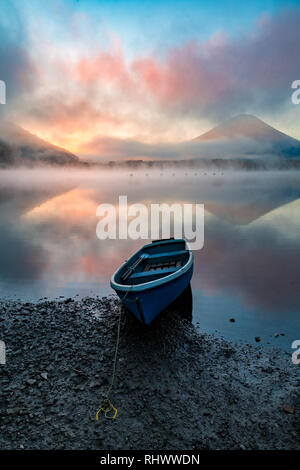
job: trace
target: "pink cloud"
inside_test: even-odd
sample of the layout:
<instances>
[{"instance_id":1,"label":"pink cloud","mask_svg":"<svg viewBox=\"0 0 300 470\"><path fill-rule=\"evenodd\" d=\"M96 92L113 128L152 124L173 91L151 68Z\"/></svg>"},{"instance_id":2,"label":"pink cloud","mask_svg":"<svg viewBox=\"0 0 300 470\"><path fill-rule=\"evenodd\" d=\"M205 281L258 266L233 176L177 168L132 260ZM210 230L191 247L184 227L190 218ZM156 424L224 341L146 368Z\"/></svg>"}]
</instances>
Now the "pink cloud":
<instances>
[{"instance_id":1,"label":"pink cloud","mask_svg":"<svg viewBox=\"0 0 300 470\"><path fill-rule=\"evenodd\" d=\"M257 32L238 38L230 38L221 33L216 34L205 42L192 40L181 46L170 50L163 60L152 57L136 58L128 64L124 61L121 47L108 53L100 52L98 56L93 58L83 58L76 64L76 73L80 81L85 84L101 80L120 86L124 90L132 92L134 89L139 97L146 93L162 106L180 109L198 113L220 114L224 111L248 111L249 108L266 106L271 107L281 104L288 96L290 83L296 77L300 67L300 58L296 46L300 39L300 9L288 11L276 17L265 19L259 22Z\"/></svg>"},{"instance_id":2,"label":"pink cloud","mask_svg":"<svg viewBox=\"0 0 300 470\"><path fill-rule=\"evenodd\" d=\"M80 59L76 65L75 70L77 76L79 80L83 83L88 83L103 78L110 81L119 81L128 75L126 69L122 56L110 53L100 52L98 56L94 58L90 59L84 58Z\"/></svg>"},{"instance_id":3,"label":"pink cloud","mask_svg":"<svg viewBox=\"0 0 300 470\"><path fill-rule=\"evenodd\" d=\"M95 129L94 136L99 135L129 136L146 134L145 126L155 129L185 118L210 121L225 119L239 113L263 114L269 111L281 110L290 99L292 81L299 78L300 62L297 45L300 41L300 9L293 9L259 21L254 32L233 38L219 32L203 42L192 40L168 51L162 57L148 56L126 60L120 39L113 37L112 48L105 50L101 49L94 55L88 47L88 52L75 60L72 54L55 55L55 51L50 48L46 63L42 61L37 79L36 93L31 94L26 107L22 102L19 110L22 115L27 114L28 121L36 120L37 127L51 125L60 133L86 129ZM42 57L48 52L43 50Z\"/></svg>"},{"instance_id":4,"label":"pink cloud","mask_svg":"<svg viewBox=\"0 0 300 470\"><path fill-rule=\"evenodd\" d=\"M205 44L201 44L195 41L191 41L181 47L170 51L165 63L161 63L154 59L144 59L136 60L132 65L132 69L145 88L156 97L165 105L181 105L193 107L195 105L205 107L216 102L225 91L232 85L233 79L226 71L226 67L222 68L223 54L226 47L225 43L214 44L212 41ZM211 61L212 56L215 58Z\"/></svg>"}]
</instances>

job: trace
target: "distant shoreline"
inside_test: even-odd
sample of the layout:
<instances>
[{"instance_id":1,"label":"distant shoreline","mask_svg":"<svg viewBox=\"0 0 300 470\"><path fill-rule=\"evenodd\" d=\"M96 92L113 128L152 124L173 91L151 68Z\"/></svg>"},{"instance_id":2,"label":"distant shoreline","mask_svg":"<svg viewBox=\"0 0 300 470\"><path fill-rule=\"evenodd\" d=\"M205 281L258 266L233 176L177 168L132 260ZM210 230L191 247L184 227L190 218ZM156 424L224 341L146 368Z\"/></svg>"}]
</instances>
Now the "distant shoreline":
<instances>
[{"instance_id":1,"label":"distant shoreline","mask_svg":"<svg viewBox=\"0 0 300 470\"><path fill-rule=\"evenodd\" d=\"M300 170L300 159L274 159L264 160L257 158L224 159L220 158L210 159L204 159L177 160L132 160L120 161L120 160L104 162L94 162L80 161L67 164L44 162L46 163L39 162L35 163L31 162L27 162L21 165L4 165L0 163L0 169L13 169L24 168L28 169L50 168L61 169L65 168L84 169L121 169L126 168L131 170L146 169L163 169L167 168L180 169L203 170L238 171L243 170L247 171L288 170Z\"/></svg>"},{"instance_id":2,"label":"distant shoreline","mask_svg":"<svg viewBox=\"0 0 300 470\"><path fill-rule=\"evenodd\" d=\"M228 170L271 170L276 169L280 170L291 169L300 169L300 158L291 160L277 159L271 159L267 161L255 158L227 159L218 158L212 159L204 159L177 160L138 160L116 161L111 161L107 163L100 163L82 162L88 166L118 168L128 167L131 169L147 168L148 169L161 169L170 167L175 168L182 169L186 168L207 170L211 169Z\"/></svg>"}]
</instances>

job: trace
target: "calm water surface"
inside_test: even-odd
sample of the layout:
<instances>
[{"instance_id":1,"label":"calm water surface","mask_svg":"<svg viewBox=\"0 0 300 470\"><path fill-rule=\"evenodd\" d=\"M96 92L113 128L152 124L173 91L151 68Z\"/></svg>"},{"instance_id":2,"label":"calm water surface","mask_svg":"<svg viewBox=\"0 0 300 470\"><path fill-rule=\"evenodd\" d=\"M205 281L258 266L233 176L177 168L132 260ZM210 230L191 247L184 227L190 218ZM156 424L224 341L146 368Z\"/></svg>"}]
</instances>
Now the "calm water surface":
<instances>
[{"instance_id":1,"label":"calm water surface","mask_svg":"<svg viewBox=\"0 0 300 470\"><path fill-rule=\"evenodd\" d=\"M200 330L221 335L228 339L255 342L255 337L259 336L263 345L276 345L290 351L292 341L300 338L300 172L239 172L229 173L168 170L148 172L127 170L122 171L15 170L0 172L0 297L36 301L42 297L55 298L66 296L107 295L112 293L109 284L110 276L119 264L146 241L119 240L99 241L96 236L96 208L101 203L117 204L119 195L127 195L129 204L139 202L146 204L153 202L203 203L205 207L205 241L203 249L195 252L195 270L192 282L193 300L193 320Z\"/></svg>"}]
</instances>

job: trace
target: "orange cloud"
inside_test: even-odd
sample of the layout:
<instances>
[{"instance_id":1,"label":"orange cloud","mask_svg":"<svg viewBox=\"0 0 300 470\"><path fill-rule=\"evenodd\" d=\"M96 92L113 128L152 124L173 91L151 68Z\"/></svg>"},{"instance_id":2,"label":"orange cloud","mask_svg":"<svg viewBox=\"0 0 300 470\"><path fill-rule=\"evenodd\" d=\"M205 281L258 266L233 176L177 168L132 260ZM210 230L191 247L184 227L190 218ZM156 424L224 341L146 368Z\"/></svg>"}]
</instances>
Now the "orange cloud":
<instances>
[{"instance_id":1,"label":"orange cloud","mask_svg":"<svg viewBox=\"0 0 300 470\"><path fill-rule=\"evenodd\" d=\"M59 54L49 44L49 53L43 55L38 80L40 84L35 93L31 93L26 103L21 102L19 111L24 117L23 123L27 129L56 144L67 147L71 151L80 152L86 142L95 138L106 136L122 138L132 138L149 141L168 140L184 140L178 136L179 121L182 127L189 125L192 131L185 133L186 138L193 138L195 126L200 119L213 121L225 119L237 113L263 113L284 107L288 96L288 85L297 74L300 66L300 57L293 45L298 43L300 38L299 27L300 9L281 14L260 23L256 32L237 38L230 38L218 33L205 42L191 40L179 47L173 48L160 57L139 57L126 62L120 40L115 38L109 50L101 50L94 54L71 50L69 54Z\"/></svg>"},{"instance_id":2,"label":"orange cloud","mask_svg":"<svg viewBox=\"0 0 300 470\"><path fill-rule=\"evenodd\" d=\"M90 59L86 58L81 58L75 66L75 73L77 77L81 82L85 83L89 83L99 79L103 78L110 81L118 81L118 82L122 79L126 78L127 74L126 68L123 59L124 58L120 55L115 56L110 53L100 52L98 56Z\"/></svg>"}]
</instances>

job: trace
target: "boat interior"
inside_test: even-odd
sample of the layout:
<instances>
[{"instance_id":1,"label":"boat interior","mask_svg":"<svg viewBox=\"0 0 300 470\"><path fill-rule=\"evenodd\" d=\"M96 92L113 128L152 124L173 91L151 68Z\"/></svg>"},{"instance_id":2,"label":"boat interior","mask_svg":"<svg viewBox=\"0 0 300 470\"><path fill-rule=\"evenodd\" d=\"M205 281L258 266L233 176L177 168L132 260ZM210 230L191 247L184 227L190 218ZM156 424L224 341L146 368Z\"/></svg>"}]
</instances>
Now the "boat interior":
<instances>
[{"instance_id":1,"label":"boat interior","mask_svg":"<svg viewBox=\"0 0 300 470\"><path fill-rule=\"evenodd\" d=\"M184 240L170 240L166 241L158 241L146 246L132 257L124 266L120 271L116 279L117 282L126 285L135 285L152 281L156 279L164 277L175 272L185 265L189 258L189 253L186 249L185 242Z\"/></svg>"}]
</instances>

